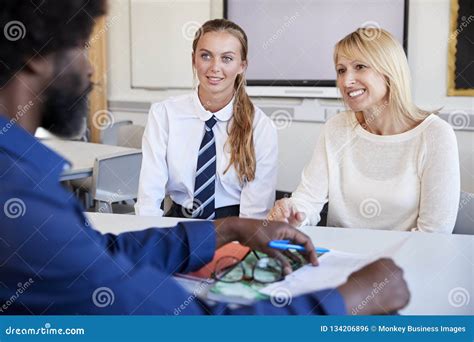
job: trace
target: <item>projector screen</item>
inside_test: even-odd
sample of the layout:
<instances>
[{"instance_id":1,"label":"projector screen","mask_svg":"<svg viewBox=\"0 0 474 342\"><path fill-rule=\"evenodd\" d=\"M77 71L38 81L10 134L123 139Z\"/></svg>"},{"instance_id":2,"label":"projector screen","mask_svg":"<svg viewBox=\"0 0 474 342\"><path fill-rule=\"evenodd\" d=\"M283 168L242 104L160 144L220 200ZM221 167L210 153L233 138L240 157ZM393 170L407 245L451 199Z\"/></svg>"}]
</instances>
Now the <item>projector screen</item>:
<instances>
[{"instance_id":1,"label":"projector screen","mask_svg":"<svg viewBox=\"0 0 474 342\"><path fill-rule=\"evenodd\" d=\"M262 86L334 86L336 75L332 58L334 45L342 38L359 27L380 27L389 31L406 47L408 0L225 0L224 5L224 16L240 25L246 32L249 42L249 64L246 76L249 85Z\"/></svg>"}]
</instances>

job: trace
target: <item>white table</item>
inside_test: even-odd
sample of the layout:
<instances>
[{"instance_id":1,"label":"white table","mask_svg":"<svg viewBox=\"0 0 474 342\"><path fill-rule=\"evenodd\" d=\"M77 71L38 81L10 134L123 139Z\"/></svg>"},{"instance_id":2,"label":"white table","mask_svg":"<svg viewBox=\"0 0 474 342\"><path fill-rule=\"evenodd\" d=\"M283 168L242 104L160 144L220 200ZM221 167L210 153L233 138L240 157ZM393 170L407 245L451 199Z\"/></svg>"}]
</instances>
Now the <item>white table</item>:
<instances>
[{"instance_id":1,"label":"white table","mask_svg":"<svg viewBox=\"0 0 474 342\"><path fill-rule=\"evenodd\" d=\"M41 142L62 156L72 164L70 168L65 170L61 176L61 181L84 178L92 176L93 167L96 157L122 152L135 151L139 151L136 149L118 146L99 144L85 142L64 140L52 139L50 140L42 140Z\"/></svg>"},{"instance_id":2,"label":"white table","mask_svg":"<svg viewBox=\"0 0 474 342\"><path fill-rule=\"evenodd\" d=\"M474 237L466 235L446 235L415 232L402 232L358 229L315 227L303 227L303 231L310 235L316 245L354 253L378 253L393 258L398 265L402 267L411 292L410 304L400 313L419 315L474 315ZM126 215L88 213L87 215L94 227L104 233L109 232L117 234L126 231L138 230L150 227L160 227L173 226L184 219L170 218L144 217Z\"/></svg>"}]
</instances>

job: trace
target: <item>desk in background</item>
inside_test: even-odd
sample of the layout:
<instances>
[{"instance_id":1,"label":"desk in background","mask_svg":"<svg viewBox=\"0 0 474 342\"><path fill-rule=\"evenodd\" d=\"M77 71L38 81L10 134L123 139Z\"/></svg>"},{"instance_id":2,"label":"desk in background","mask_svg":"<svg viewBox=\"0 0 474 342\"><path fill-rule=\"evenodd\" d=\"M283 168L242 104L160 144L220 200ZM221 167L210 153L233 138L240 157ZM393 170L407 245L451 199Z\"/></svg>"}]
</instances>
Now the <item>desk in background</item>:
<instances>
[{"instance_id":1,"label":"desk in background","mask_svg":"<svg viewBox=\"0 0 474 342\"><path fill-rule=\"evenodd\" d=\"M136 149L117 146L76 141L60 140L41 140L42 143L56 152L72 163L71 168L65 170L62 175L60 180L63 181L91 177L96 157L122 152L134 151L139 151Z\"/></svg>"},{"instance_id":2,"label":"desk in background","mask_svg":"<svg viewBox=\"0 0 474 342\"><path fill-rule=\"evenodd\" d=\"M474 315L474 236L434 234L415 232L405 232L341 228L317 227L305 227L301 229L311 237L315 245L356 253L372 253L383 252L384 256L393 258L398 265L402 267L411 293L410 304L400 313L416 315ZM147 217L140 216L88 213L87 216L94 227L103 233L111 233L118 234L125 231L138 230L150 227L169 227L185 219L173 218Z\"/></svg>"}]
</instances>

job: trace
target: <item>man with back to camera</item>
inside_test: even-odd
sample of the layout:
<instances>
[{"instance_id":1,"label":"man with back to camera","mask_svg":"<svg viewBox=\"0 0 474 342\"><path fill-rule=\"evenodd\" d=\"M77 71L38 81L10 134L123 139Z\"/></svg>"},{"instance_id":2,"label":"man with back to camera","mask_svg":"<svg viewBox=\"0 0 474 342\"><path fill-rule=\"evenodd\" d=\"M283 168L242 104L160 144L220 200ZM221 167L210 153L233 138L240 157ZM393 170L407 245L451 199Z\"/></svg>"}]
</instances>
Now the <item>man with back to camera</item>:
<instances>
[{"instance_id":1,"label":"man with back to camera","mask_svg":"<svg viewBox=\"0 0 474 342\"><path fill-rule=\"evenodd\" d=\"M184 273L197 270L211 260L217 248L235 240L280 260L289 273L289 265L283 254L267 247L268 241L287 239L304 246L309 252L304 255L314 266L318 262L311 240L303 233L282 222L269 222L266 228L260 220L232 218L222 220L198 222L184 222L168 229L153 228L118 235L102 234L91 228L73 196L60 185L59 178L67 162L32 136L39 126L60 137L76 136L84 129L88 94L92 88L90 79L93 72L85 53L85 47L96 18L106 14L106 0L45 0L38 4L25 0L5 0L0 3L0 23L4 33L1 37L0 59L0 203L3 209L0 213L0 302L9 304L0 307L1 314L169 314L190 296L170 276L177 272ZM354 310L359 314L386 314L402 308L408 303L409 294L402 270L389 259L381 259L350 275L346 283L335 289L330 289L294 298L289 306L275 307L268 301L261 301L253 305L232 309L224 304L209 306L197 299L190 303L182 314L344 314L352 312L370 293L374 282L389 280L384 290L360 309ZM91 299L94 291L101 287L110 288L115 296L113 306L97 307ZM29 285L18 294L19 283Z\"/></svg>"}]
</instances>

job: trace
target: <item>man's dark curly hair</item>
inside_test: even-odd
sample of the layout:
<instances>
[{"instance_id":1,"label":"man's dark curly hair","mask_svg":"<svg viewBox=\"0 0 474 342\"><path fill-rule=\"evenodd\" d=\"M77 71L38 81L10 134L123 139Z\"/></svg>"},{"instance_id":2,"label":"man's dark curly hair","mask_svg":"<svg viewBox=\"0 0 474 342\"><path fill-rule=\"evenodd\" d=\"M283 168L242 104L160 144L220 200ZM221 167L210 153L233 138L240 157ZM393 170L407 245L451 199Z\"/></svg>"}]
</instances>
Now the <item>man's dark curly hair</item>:
<instances>
[{"instance_id":1,"label":"man's dark curly hair","mask_svg":"<svg viewBox=\"0 0 474 342\"><path fill-rule=\"evenodd\" d=\"M50 53L60 51L85 44L93 28L96 19L106 13L106 0L0 0L0 87L5 85L12 76L22 68L29 59L37 55L44 56Z\"/></svg>"}]
</instances>

